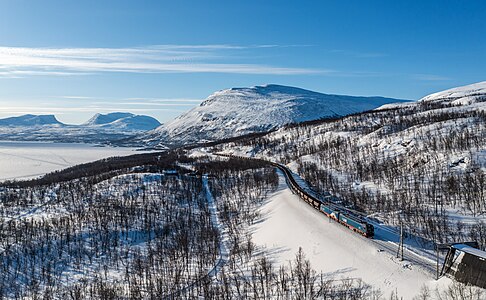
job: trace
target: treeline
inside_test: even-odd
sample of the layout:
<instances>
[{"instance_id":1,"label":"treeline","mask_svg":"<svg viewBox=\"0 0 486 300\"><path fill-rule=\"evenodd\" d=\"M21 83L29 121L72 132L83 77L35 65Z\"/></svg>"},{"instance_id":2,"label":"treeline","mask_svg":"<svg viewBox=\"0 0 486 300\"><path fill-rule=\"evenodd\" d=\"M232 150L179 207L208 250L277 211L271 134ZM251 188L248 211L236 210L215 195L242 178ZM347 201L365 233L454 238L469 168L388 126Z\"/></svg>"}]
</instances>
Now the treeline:
<instances>
[{"instance_id":1,"label":"treeline","mask_svg":"<svg viewBox=\"0 0 486 300\"><path fill-rule=\"evenodd\" d=\"M176 163L192 162L192 160L183 154L182 150L172 150L174 151L144 153L127 156L111 157L92 162L81 164L61 170L49 173L37 179L18 181L5 181L0 183L0 186L15 187L26 187L50 184L69 181L80 178L85 177L89 178L94 183L102 181L114 176L132 171L133 172L143 172L141 171L155 172L172 168L177 168Z\"/></svg>"}]
</instances>

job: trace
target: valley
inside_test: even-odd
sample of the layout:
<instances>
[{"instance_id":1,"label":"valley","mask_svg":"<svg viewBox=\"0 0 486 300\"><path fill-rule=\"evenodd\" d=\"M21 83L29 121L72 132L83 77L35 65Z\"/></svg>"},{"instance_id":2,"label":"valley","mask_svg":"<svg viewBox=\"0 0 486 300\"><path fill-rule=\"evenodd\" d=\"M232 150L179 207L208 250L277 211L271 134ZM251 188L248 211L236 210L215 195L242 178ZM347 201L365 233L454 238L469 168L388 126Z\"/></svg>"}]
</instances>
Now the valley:
<instances>
[{"instance_id":1,"label":"valley","mask_svg":"<svg viewBox=\"0 0 486 300\"><path fill-rule=\"evenodd\" d=\"M463 300L486 300L486 1L283 1L273 0L219 1L126 1L0 0L0 300Z\"/></svg>"},{"instance_id":2,"label":"valley","mask_svg":"<svg viewBox=\"0 0 486 300\"><path fill-rule=\"evenodd\" d=\"M385 105L372 110L293 124L286 123L257 133L220 141L195 140L194 134L180 135L180 143L188 146L165 145L163 151L134 151L135 148L94 147L88 144L2 142L0 152L4 165L0 190L0 214L3 233L0 245L0 267L6 272L0 279L0 291L6 298L27 297L38 294L56 298L73 297L81 300L89 291L90 297L139 298L159 297L189 299L199 296L207 298L326 298L341 295L343 299L385 299L391 297L409 299L425 294L442 299L452 299L452 291L482 296L483 290L462 285L447 274L436 280L435 244L474 239L484 249L484 185L480 185L484 174L484 82L428 96L419 101ZM348 210L374 227L374 234L366 237L327 217L289 189L283 173L268 162L280 163L292 172L297 184L319 201L326 199L346 217ZM405 230L403 261L398 256L400 224ZM28 233L29 241L19 237L19 232ZM287 101L279 93L275 101ZM444 262L445 252L439 258L440 267Z\"/></svg>"}]
</instances>

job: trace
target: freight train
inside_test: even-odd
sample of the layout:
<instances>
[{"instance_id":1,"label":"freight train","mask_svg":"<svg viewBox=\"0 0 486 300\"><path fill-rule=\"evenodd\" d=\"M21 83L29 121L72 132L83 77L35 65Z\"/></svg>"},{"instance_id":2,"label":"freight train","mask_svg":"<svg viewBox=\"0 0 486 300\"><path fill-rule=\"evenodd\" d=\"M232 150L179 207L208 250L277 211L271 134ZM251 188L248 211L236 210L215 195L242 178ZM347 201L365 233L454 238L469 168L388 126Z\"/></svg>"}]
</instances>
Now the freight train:
<instances>
[{"instance_id":1,"label":"freight train","mask_svg":"<svg viewBox=\"0 0 486 300\"><path fill-rule=\"evenodd\" d=\"M297 183L290 170L285 166L277 163L261 160L262 161L269 163L281 170L284 174L288 185L294 193L315 209L332 219L354 231L368 238L372 238L374 235L374 226L370 224L360 216L354 214L342 208L335 204L321 200L311 195L307 192ZM252 158L223 154L217 154L221 156L232 157L243 159L254 159Z\"/></svg>"}]
</instances>

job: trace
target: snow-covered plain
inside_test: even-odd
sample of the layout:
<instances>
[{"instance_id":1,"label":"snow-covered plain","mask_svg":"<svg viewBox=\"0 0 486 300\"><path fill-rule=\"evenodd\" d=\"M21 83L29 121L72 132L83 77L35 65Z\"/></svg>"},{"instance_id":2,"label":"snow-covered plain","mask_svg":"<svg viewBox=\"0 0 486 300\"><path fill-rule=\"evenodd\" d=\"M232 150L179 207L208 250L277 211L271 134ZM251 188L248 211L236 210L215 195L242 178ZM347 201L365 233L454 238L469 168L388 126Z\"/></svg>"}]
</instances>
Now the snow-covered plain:
<instances>
[{"instance_id":1,"label":"snow-covered plain","mask_svg":"<svg viewBox=\"0 0 486 300\"><path fill-rule=\"evenodd\" d=\"M136 154L135 149L131 148L101 147L93 145L85 144L50 143L32 142L14 142L0 141L0 180L26 179L36 177L53 171L62 169L79 164L113 156L119 156Z\"/></svg>"},{"instance_id":2,"label":"snow-covered plain","mask_svg":"<svg viewBox=\"0 0 486 300\"><path fill-rule=\"evenodd\" d=\"M427 285L432 291L437 287L440 291L452 281L448 278L444 277L435 282L434 275L408 261L399 261L393 253L383 249L372 240L365 238L334 222L312 208L291 191L286 185L281 173L279 187L261 209L262 221L252 226L253 240L257 245L265 247L277 264L286 265L295 258L295 254L301 246L315 271L321 271L330 278L337 280L348 278L360 278L366 283L381 290L386 298L393 292L406 299L411 299L419 294L422 286Z\"/></svg>"}]
</instances>

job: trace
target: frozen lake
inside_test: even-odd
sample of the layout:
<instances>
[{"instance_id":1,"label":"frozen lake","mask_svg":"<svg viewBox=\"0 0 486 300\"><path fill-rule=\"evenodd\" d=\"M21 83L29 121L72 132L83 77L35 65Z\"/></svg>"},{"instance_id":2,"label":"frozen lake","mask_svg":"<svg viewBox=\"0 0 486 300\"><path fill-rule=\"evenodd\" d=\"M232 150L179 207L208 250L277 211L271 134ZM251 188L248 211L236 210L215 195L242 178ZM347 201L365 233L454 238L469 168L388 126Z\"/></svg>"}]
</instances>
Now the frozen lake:
<instances>
[{"instance_id":1,"label":"frozen lake","mask_svg":"<svg viewBox=\"0 0 486 300\"><path fill-rule=\"evenodd\" d=\"M0 180L25 179L39 176L49 172L66 168L75 165L113 156L119 156L136 154L135 148L111 147L102 147L94 145L84 144L51 143L33 142L16 142L0 141Z\"/></svg>"}]
</instances>

